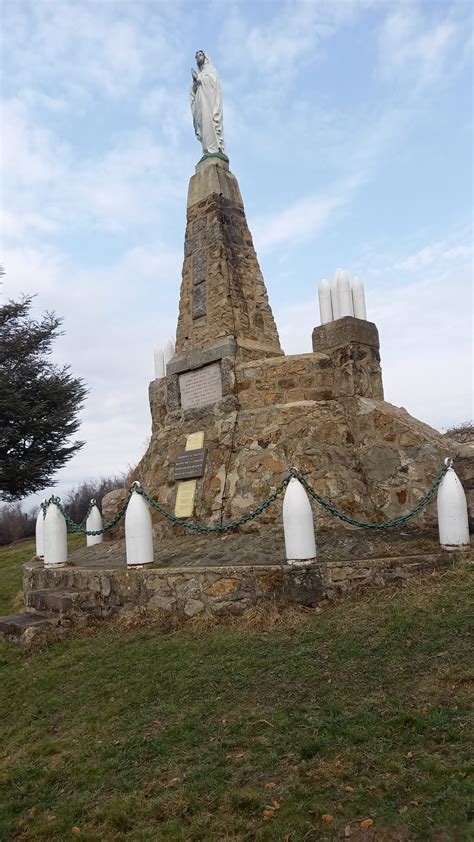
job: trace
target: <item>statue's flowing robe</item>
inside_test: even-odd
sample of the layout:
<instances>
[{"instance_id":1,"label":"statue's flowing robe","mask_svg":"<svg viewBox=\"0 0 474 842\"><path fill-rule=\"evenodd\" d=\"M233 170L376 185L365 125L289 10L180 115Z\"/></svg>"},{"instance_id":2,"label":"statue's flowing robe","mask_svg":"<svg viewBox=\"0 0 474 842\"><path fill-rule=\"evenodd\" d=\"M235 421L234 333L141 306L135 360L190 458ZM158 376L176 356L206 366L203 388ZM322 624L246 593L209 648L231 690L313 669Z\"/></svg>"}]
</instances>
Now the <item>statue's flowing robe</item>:
<instances>
[{"instance_id":1,"label":"statue's flowing robe","mask_svg":"<svg viewBox=\"0 0 474 842\"><path fill-rule=\"evenodd\" d=\"M221 152L225 154L225 149L223 129L223 113L221 89L217 71L206 54L205 61L197 76L196 92L192 87L190 94L191 107L195 132L196 136L201 143L204 154Z\"/></svg>"}]
</instances>

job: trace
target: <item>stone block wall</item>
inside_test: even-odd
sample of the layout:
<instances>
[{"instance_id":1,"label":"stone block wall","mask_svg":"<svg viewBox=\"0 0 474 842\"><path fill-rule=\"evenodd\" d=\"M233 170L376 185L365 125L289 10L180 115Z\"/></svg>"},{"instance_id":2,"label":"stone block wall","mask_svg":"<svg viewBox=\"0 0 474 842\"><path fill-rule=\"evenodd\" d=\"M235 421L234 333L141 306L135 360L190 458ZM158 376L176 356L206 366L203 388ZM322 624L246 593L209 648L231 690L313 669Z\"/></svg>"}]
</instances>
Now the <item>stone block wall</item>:
<instances>
[{"instance_id":1,"label":"stone block wall","mask_svg":"<svg viewBox=\"0 0 474 842\"><path fill-rule=\"evenodd\" d=\"M379 356L377 350L368 346L349 345L343 348L334 348L325 353L315 353L262 360L237 366L236 370L237 380L237 393L242 409L291 403L301 401L330 401L345 397L362 396L383 399L383 390Z\"/></svg>"},{"instance_id":2,"label":"stone block wall","mask_svg":"<svg viewBox=\"0 0 474 842\"><path fill-rule=\"evenodd\" d=\"M64 601L65 613L102 617L140 607L190 618L200 614L214 616L235 616L260 603L271 601L280 606L295 604L314 607L323 600L362 586L379 585L405 579L448 563L446 554L440 553L414 557L360 560L349 564L345 561L317 562L307 567L293 567L288 565L203 567L199 568L182 567L162 568L151 566L139 569L122 567L97 569L67 566L47 570L42 562L34 561L24 565L24 592L26 605L34 605L42 590L71 593L76 592L78 599Z\"/></svg>"}]
</instances>

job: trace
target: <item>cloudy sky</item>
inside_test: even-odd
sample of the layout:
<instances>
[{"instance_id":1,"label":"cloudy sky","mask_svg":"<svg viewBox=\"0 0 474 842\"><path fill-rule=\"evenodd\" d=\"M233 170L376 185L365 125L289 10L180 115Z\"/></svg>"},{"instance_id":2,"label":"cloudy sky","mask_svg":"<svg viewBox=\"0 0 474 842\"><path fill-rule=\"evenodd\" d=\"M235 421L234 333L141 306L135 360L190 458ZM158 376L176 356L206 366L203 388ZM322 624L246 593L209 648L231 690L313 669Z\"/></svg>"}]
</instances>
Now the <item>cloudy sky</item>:
<instances>
[{"instance_id":1,"label":"cloudy sky","mask_svg":"<svg viewBox=\"0 0 474 842\"><path fill-rule=\"evenodd\" d=\"M146 389L153 375L153 349L175 333L183 249L187 184L201 153L192 129L188 93L195 50L206 49L218 68L223 89L226 140L232 170L237 177L285 352L310 352L312 327L319 322L316 285L340 266L365 281L368 315L379 327L386 399L439 429L472 417L472 295L471 291L472 189L472 14L469 0L259 0L199 0L3 0L2 119L2 261L6 270L3 297L35 292L35 311L53 310L64 317L65 335L55 343L54 361L69 364L90 386L79 434L88 444L58 475L59 494L86 478L114 474L137 462L144 450L151 429Z\"/></svg>"}]
</instances>

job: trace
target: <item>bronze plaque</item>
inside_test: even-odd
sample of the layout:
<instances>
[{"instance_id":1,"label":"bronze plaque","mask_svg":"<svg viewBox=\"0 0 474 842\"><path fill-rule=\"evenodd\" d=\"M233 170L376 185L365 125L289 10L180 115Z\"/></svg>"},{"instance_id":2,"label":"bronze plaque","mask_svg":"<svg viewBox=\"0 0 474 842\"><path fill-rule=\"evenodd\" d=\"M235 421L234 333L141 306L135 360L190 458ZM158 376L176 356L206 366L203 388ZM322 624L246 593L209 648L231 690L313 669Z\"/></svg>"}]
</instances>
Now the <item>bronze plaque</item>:
<instances>
[{"instance_id":1,"label":"bronze plaque","mask_svg":"<svg viewBox=\"0 0 474 842\"><path fill-rule=\"evenodd\" d=\"M204 474L207 455L207 448L201 448L199 449L187 451L179 455L175 464L174 476L175 480L184 480L202 477Z\"/></svg>"}]
</instances>

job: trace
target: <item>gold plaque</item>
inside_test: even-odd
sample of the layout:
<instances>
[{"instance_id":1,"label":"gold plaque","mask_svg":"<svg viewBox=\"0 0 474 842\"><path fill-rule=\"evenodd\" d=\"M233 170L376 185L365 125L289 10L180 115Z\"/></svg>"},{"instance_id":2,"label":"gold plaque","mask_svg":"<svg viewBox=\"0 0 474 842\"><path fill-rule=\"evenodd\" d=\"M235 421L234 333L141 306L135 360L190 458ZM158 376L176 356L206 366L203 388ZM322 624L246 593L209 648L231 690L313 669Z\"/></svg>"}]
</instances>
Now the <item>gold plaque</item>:
<instances>
[{"instance_id":1,"label":"gold plaque","mask_svg":"<svg viewBox=\"0 0 474 842\"><path fill-rule=\"evenodd\" d=\"M174 513L176 517L184 518L193 516L194 500L197 482L195 479L193 479L179 482L176 497Z\"/></svg>"},{"instance_id":2,"label":"gold plaque","mask_svg":"<svg viewBox=\"0 0 474 842\"><path fill-rule=\"evenodd\" d=\"M190 434L186 437L186 443L185 450L188 451L198 449L202 449L204 444L204 432L203 431Z\"/></svg>"}]
</instances>

